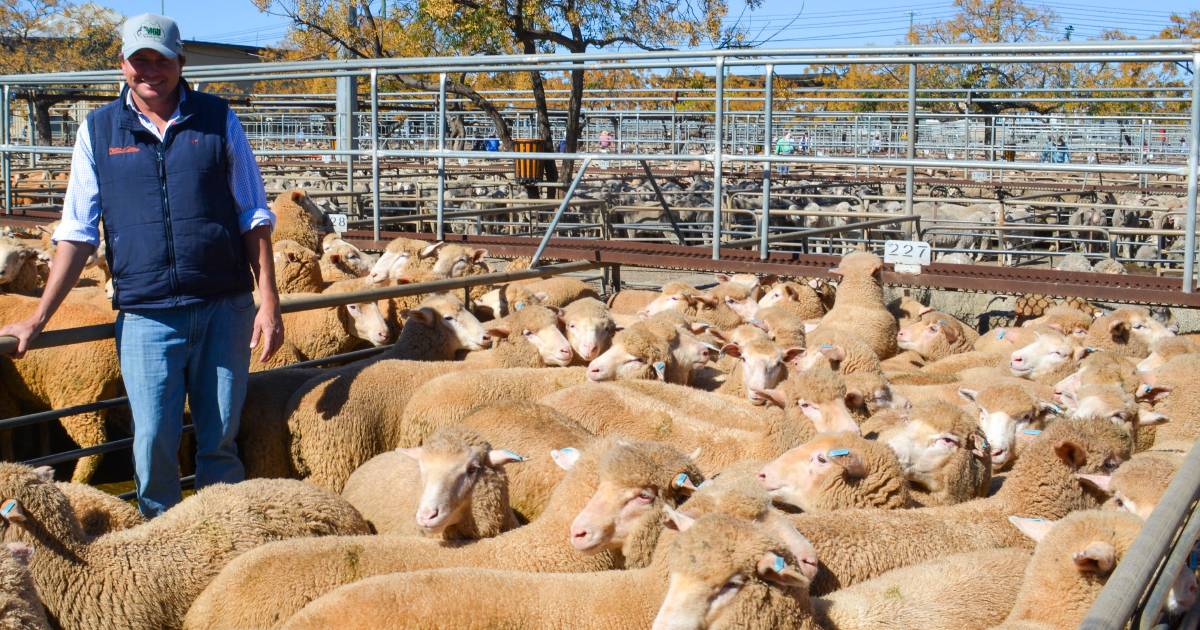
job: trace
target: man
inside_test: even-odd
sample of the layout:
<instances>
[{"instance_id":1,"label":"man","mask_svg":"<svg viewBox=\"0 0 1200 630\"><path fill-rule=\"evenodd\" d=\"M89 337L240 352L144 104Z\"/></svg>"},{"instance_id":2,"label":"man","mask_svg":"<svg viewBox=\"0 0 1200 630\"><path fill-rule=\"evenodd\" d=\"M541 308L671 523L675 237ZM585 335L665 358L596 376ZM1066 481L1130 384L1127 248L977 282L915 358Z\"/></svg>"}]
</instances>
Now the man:
<instances>
[{"instance_id":1,"label":"man","mask_svg":"<svg viewBox=\"0 0 1200 630\"><path fill-rule=\"evenodd\" d=\"M184 61L178 26L168 17L146 14L129 18L122 27L121 69L126 82L118 99L90 114L78 130L61 224L54 234L56 246L50 277L34 315L0 330L18 339L17 357L22 355L75 284L85 262L99 243L99 221L104 223L108 265L113 273L116 340L122 373L133 414L135 475L140 509L147 516L158 515L179 501L178 458L185 393L188 399L197 441L196 486L239 481L245 476L235 443L246 386L251 348L261 344L264 361L277 350L284 336L269 241L274 218L267 206L262 180L240 123L223 99L193 90L180 78ZM261 302L256 315L251 291L255 276Z\"/></svg>"},{"instance_id":2,"label":"man","mask_svg":"<svg viewBox=\"0 0 1200 630\"><path fill-rule=\"evenodd\" d=\"M792 132L788 131L785 135L777 140L776 147L776 154L783 156L789 156L793 154L795 147ZM789 171L789 165L785 162L778 164L777 170L781 174L786 175Z\"/></svg>"}]
</instances>

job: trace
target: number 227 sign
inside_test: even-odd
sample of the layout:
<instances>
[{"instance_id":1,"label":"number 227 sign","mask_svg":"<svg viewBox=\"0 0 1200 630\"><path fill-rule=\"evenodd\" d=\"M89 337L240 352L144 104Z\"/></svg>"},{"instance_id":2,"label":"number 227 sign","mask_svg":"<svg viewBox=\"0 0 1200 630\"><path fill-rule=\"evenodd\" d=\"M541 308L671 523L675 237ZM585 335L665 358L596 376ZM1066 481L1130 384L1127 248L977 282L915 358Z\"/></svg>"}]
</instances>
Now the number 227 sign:
<instances>
[{"instance_id":1,"label":"number 227 sign","mask_svg":"<svg viewBox=\"0 0 1200 630\"><path fill-rule=\"evenodd\" d=\"M907 266L922 266L931 264L931 245L922 241L887 240L885 244L884 253L884 262L888 264Z\"/></svg>"}]
</instances>

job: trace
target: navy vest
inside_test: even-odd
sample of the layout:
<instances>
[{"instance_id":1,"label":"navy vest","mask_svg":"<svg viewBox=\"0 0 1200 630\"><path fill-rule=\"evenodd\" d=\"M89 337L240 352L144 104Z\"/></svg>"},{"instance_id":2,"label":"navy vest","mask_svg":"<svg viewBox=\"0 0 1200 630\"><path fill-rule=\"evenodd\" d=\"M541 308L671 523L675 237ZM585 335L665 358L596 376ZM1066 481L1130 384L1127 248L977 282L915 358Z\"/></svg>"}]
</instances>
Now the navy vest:
<instances>
[{"instance_id":1,"label":"navy vest","mask_svg":"<svg viewBox=\"0 0 1200 630\"><path fill-rule=\"evenodd\" d=\"M181 120L169 126L162 142L142 126L135 112L125 106L127 87L116 100L89 114L88 123L100 193L101 215L105 228L106 254L114 285L113 307L118 309L165 308L192 304L220 296L251 291L252 280L238 223L238 208L229 186L227 154L225 148L228 104L218 97L190 90L182 80L179 88L188 92L180 107Z\"/></svg>"}]
</instances>

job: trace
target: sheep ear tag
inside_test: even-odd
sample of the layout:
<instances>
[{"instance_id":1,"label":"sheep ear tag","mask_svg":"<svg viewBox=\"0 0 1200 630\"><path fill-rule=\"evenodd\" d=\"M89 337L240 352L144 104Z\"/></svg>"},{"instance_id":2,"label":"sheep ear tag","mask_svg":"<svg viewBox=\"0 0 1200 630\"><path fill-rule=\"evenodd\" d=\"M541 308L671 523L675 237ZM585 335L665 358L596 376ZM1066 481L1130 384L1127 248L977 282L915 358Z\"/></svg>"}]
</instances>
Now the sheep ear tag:
<instances>
[{"instance_id":1,"label":"sheep ear tag","mask_svg":"<svg viewBox=\"0 0 1200 630\"><path fill-rule=\"evenodd\" d=\"M16 499L8 499L0 505L0 516L6 523L21 523L25 521L25 516Z\"/></svg>"},{"instance_id":2,"label":"sheep ear tag","mask_svg":"<svg viewBox=\"0 0 1200 630\"><path fill-rule=\"evenodd\" d=\"M827 455L830 457L847 456L850 452L850 450L846 448L840 448L828 451Z\"/></svg>"},{"instance_id":3,"label":"sheep ear tag","mask_svg":"<svg viewBox=\"0 0 1200 630\"><path fill-rule=\"evenodd\" d=\"M662 361L658 361L653 364L653 368L655 371L659 380L665 381L666 377L666 363Z\"/></svg>"},{"instance_id":4,"label":"sheep ear tag","mask_svg":"<svg viewBox=\"0 0 1200 630\"><path fill-rule=\"evenodd\" d=\"M686 495L690 495L697 490L697 486L692 482L689 476L686 472L681 472L671 481L672 488L680 490Z\"/></svg>"},{"instance_id":5,"label":"sheep ear tag","mask_svg":"<svg viewBox=\"0 0 1200 630\"><path fill-rule=\"evenodd\" d=\"M573 467L580 457L580 452L576 449L572 447L567 447L560 449L551 450L551 458L558 466L564 470L569 470Z\"/></svg>"}]
</instances>

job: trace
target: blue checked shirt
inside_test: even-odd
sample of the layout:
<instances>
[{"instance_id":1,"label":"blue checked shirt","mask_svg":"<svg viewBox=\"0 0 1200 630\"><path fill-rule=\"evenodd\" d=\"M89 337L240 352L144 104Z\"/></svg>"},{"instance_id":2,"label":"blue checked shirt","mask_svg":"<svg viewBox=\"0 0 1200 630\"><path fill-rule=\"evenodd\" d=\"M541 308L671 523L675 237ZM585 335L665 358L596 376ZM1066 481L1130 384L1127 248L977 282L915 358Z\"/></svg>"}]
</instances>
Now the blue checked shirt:
<instances>
[{"instance_id":1,"label":"blue checked shirt","mask_svg":"<svg viewBox=\"0 0 1200 630\"><path fill-rule=\"evenodd\" d=\"M62 240L85 243L95 246L99 244L99 224L101 212L100 193L89 131L86 119L78 128L72 156L70 176L65 197L62 219L52 238L55 242ZM239 210L239 229L244 233L261 225L275 225L275 216L268 207L262 179L248 140L238 118L231 108L227 117L226 150L229 166L229 186ZM131 96L127 94L125 105L136 112L142 125L161 141L163 136L152 121L134 106ZM180 121L181 115L178 107L163 130ZM181 101L186 98L187 90L181 88Z\"/></svg>"}]
</instances>

